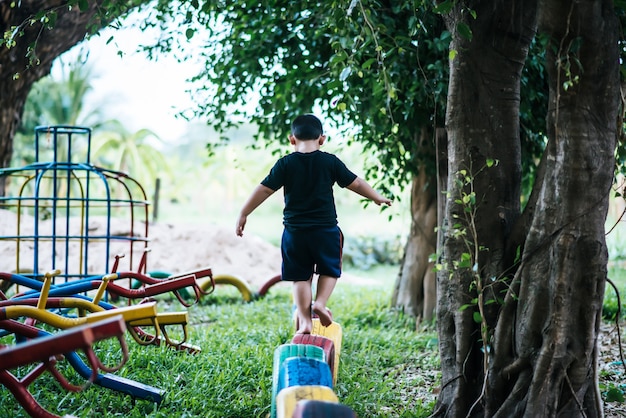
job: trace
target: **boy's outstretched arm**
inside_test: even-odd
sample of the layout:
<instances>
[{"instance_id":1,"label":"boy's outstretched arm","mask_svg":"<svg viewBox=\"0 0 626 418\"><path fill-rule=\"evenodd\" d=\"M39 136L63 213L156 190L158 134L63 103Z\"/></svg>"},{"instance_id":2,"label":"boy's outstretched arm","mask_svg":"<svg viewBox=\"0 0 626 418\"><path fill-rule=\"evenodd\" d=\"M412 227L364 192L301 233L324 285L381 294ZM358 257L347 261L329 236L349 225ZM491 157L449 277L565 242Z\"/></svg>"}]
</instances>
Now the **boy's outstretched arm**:
<instances>
[{"instance_id":1,"label":"boy's outstretched arm","mask_svg":"<svg viewBox=\"0 0 626 418\"><path fill-rule=\"evenodd\" d=\"M370 186L363 178L357 177L351 184L347 186L348 189L364 197L373 201L378 205L385 204L390 206L392 202L391 200L381 195Z\"/></svg>"},{"instance_id":2,"label":"boy's outstretched arm","mask_svg":"<svg viewBox=\"0 0 626 418\"><path fill-rule=\"evenodd\" d=\"M249 215L260 205L276 191L261 184L259 184L254 190L242 208L237 221L236 230L236 235L241 236L243 235L243 231L247 220L247 216Z\"/></svg>"}]
</instances>

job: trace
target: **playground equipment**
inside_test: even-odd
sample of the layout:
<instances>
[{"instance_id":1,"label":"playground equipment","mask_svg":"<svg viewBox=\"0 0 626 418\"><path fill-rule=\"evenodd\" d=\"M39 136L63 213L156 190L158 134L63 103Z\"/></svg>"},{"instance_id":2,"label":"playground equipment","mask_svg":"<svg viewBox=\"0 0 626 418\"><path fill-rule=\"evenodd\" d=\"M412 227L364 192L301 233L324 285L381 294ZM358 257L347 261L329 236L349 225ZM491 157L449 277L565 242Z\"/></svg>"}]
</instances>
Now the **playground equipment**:
<instances>
[{"instance_id":1,"label":"playground equipment","mask_svg":"<svg viewBox=\"0 0 626 418\"><path fill-rule=\"evenodd\" d=\"M86 278L56 285L51 284L52 278L61 272L47 272L43 283L20 275L0 273L0 280L6 280L34 290L27 291L0 302L0 315L3 309L8 312L23 312L30 313L32 319L43 317L50 321L54 321L58 328L75 325L83 320L96 320L104 316L129 311L132 317L127 317L128 331L137 343L144 345L152 344L157 345L165 344L180 350L196 353L201 350L197 347L186 343L187 335L188 312L176 312L158 313L154 310L154 315L140 316L139 313L148 306L154 306L155 302L145 303L148 299L139 305L134 305L119 308L101 300L105 290L130 297L143 297L186 288L190 286L195 289L198 298L200 290L193 276L183 276L149 285L142 289L127 289L110 283L117 278L117 274ZM168 327L181 325L183 338L177 341L169 337ZM63 312L64 317L58 318L44 309L54 308ZM91 290L97 290L92 300L82 293ZM78 318L66 318L71 310L78 310ZM144 327L154 327L155 331L154 335L144 331ZM33 312L28 306L37 306L39 310ZM84 312L93 313L85 318Z\"/></svg>"},{"instance_id":2,"label":"playground equipment","mask_svg":"<svg viewBox=\"0 0 626 418\"><path fill-rule=\"evenodd\" d=\"M91 163L91 129L71 126L50 126L35 128L34 160L21 168L0 168L0 179L5 185L5 196L0 197L1 217L15 217L14 230L0 233L0 249L4 260L15 260L15 264L2 267L12 273L0 273L0 337L5 345L13 335L16 344L0 346L0 382L8 387L27 412L34 416L55 416L40 408L28 390L28 385L45 370L50 371L66 390L77 390L53 366L61 354L79 375L98 385L129 394L135 398L160 402L164 394L162 390L111 374L117 368L107 368L97 361L92 348L93 342L128 331L139 344L164 344L194 353L200 349L186 343L188 312L157 313L154 296L172 292L184 306L189 306L211 291L214 283L209 270L202 288L197 281L197 275L176 276L157 281L147 276L148 212L149 204L143 187L126 173L98 167ZM8 370L16 364L21 367L37 361L44 362L24 379L18 379ZM182 341L171 339L167 329L172 326L182 326ZM109 295L126 298L129 305L118 307L108 302ZM77 354L76 350L86 351L88 364ZM131 289L131 280L142 282L139 289ZM114 319L122 324L117 328L108 324ZM10 353L17 363L4 361ZM120 285L122 277L128 280L128 286ZM130 221L127 225L119 225L119 219ZM153 334L145 331L146 326L155 329ZM28 355L33 348L38 353L35 357ZM118 254L110 267L113 253ZM42 323L46 330L37 328Z\"/></svg>"},{"instance_id":3,"label":"playground equipment","mask_svg":"<svg viewBox=\"0 0 626 418\"><path fill-rule=\"evenodd\" d=\"M129 359L125 341L121 337L125 329L125 324L121 316L116 316L96 323L83 325L54 335L49 335L27 341L23 343L8 347L0 345L0 383L7 387L25 410L32 416L43 417L58 417L40 406L34 397L28 390L28 386L46 371L49 371L66 390L78 391L83 388L71 384L55 367L56 362L69 352L82 350L89 362L90 373L88 380L93 383L98 375L98 370L111 371L118 370ZM122 359L118 365L111 367L104 366L95 353L91 345L98 341L114 337L118 339L122 352ZM17 333L29 334L29 328L18 322L0 321L0 327L12 329ZM22 379L18 378L8 370L29 365L34 363L40 363Z\"/></svg>"},{"instance_id":4,"label":"playground equipment","mask_svg":"<svg viewBox=\"0 0 626 418\"><path fill-rule=\"evenodd\" d=\"M201 296L212 292L218 283L237 287L246 302L256 297L245 280L231 275L213 275L210 267L176 275L159 272L148 273L148 225L149 205L144 188L126 173L98 167L91 163L91 132L89 128L69 126L49 126L35 128L35 150L33 162L18 168L0 168L0 181L5 185L5 196L0 197L0 216L15 218L14 231L0 231L0 250L4 260L15 260L14 264L0 269L0 344L15 336L15 345L0 345L0 357L6 352L21 357L19 367L42 361L31 375L21 380L10 373L13 363L0 363L0 382L8 387L27 412L35 416L56 416L40 408L27 386L45 370L50 371L66 390L77 390L53 367L61 354L80 376L98 385L154 402L161 402L165 391L117 376L94 357L92 345L97 340L117 336L126 331L140 344L166 345L192 353L200 352L200 348L187 343L188 312L157 313L155 298L170 292L186 307L199 301ZM171 338L171 326L183 327L178 339ZM29 357L24 354L30 346L37 347L38 357ZM75 350L84 350L88 358L87 364ZM113 305L123 298L127 299L127 306ZM120 323L119 330L108 323L114 319ZM287 384L297 372L287 372ZM120 220L128 220L128 224L120 225ZM154 333L146 332L146 328L154 328Z\"/></svg>"},{"instance_id":5,"label":"playground equipment","mask_svg":"<svg viewBox=\"0 0 626 418\"><path fill-rule=\"evenodd\" d=\"M53 342L46 345L50 350L49 355L61 354L70 365L82 378L91 380L96 385L127 394L137 399L142 399L160 403L164 394L163 390L109 373L118 367L100 367L105 373L99 373L91 364L87 364L72 348L72 341L75 341L74 337L65 337L83 329L101 329L102 325L114 320L124 322L122 317L116 316L94 323L90 323L53 334L38 328L13 320L0 320L0 329L15 336L17 344L10 346L10 353L15 356L15 361L22 362L22 355L31 351L23 342L28 340L37 341L42 338L49 338ZM22 406L33 416L57 416L55 415L46 415L47 411L42 411L36 409L34 414L28 409L34 406L34 398L28 391L28 387L43 371L47 370L56 378L64 389L72 391L80 390L82 388L69 384L65 378L57 371L52 369L55 363L50 361L44 370L41 365L37 367L21 380L7 374L10 364L0 363L0 373L3 377L1 383L8 387ZM127 358L126 344L121 342L123 358ZM29 357L24 357L23 366L28 364ZM4 353L5 348L0 347L0 353ZM85 344L94 344L86 339ZM98 331L95 335L102 335ZM84 351L88 346L83 346ZM47 353L43 349L42 354ZM60 358L54 358L55 362ZM15 390L19 392L15 396Z\"/></svg>"},{"instance_id":6,"label":"playground equipment","mask_svg":"<svg viewBox=\"0 0 626 418\"><path fill-rule=\"evenodd\" d=\"M20 168L0 168L0 180L6 183L6 195L0 198L0 208L8 211L2 216L16 216L16 233L0 236L0 248L7 257L15 255L14 273L27 275L36 278L42 277L39 272L57 268L63 272L61 277L66 281L104 272L110 272L111 251L114 244L118 253L125 252L127 264L125 270L145 273L146 265L143 255L148 243L148 212L149 204L143 187L126 173L98 167L91 163L91 132L89 128L69 126L49 126L35 128L35 149L34 162ZM104 264L93 264L89 257L97 248L106 255L96 260ZM129 219L128 229L121 229L112 223L114 217L118 219ZM138 258L142 259L143 265L138 269Z\"/></svg>"},{"instance_id":7,"label":"playground equipment","mask_svg":"<svg viewBox=\"0 0 626 418\"><path fill-rule=\"evenodd\" d=\"M120 368L107 368L97 361L90 346L94 341L85 340L87 333L76 333L75 329L84 330L89 329L100 330L112 317L124 323L124 330L128 329L137 341L144 342L138 335L139 326L153 326L157 330L163 330L162 323L187 323L186 313L175 313L159 314L156 309L156 302L149 302L117 308L111 308L101 299L109 282L115 275L104 276L92 300L83 295L77 295L69 297L48 297L54 286L51 279L61 273L57 271L46 273L39 293L34 297L22 297L0 301L0 331L0 338L15 334L16 345L0 351L0 357L6 350L18 357L15 361L27 364L35 360L25 351L32 345L36 347L49 347L36 349L51 355L52 343L37 343L41 338L49 336L55 343L55 349L64 355L72 367L83 377L96 384L126 393L138 398L160 402L164 392L155 388L109 374L99 374L98 370L111 372ZM42 410L28 391L28 385L45 370L49 370L65 389L74 391L80 388L70 384L59 372L51 368L48 363L35 369L36 373L30 373L28 378L21 380L13 377L7 371L14 363L8 362L0 362L0 371L3 377L0 381L8 387L23 407L34 416L53 416ZM88 366L74 351L74 345L79 343L86 353L90 363ZM34 326L38 322L63 331L53 335ZM79 316L70 316L66 315L70 309L78 309ZM123 347L124 359L128 358L125 342ZM63 315L48 308L64 310ZM26 318L25 323L18 322L17 318ZM25 345L25 339L35 339ZM96 333L96 336L108 334Z\"/></svg>"},{"instance_id":8,"label":"playground equipment","mask_svg":"<svg viewBox=\"0 0 626 418\"><path fill-rule=\"evenodd\" d=\"M199 286L202 291L207 294L214 290L216 285L232 285L240 292L244 301L249 302L259 295L254 293L247 282L243 279L234 275L224 274L214 275L209 267L186 273L184 274L197 276L199 280ZM169 278L173 277L171 273L163 271L150 271L150 276L154 278ZM133 285L133 287L137 287L138 283ZM277 276L280 280L280 275Z\"/></svg>"}]
</instances>

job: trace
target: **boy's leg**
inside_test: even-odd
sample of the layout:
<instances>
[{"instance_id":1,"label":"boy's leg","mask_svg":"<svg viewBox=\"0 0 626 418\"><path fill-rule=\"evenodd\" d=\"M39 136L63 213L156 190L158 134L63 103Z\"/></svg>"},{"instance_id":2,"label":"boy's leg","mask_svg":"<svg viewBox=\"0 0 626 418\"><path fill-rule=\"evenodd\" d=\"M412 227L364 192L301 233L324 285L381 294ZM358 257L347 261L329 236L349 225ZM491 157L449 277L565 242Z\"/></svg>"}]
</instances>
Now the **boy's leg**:
<instances>
[{"instance_id":1,"label":"boy's leg","mask_svg":"<svg viewBox=\"0 0 626 418\"><path fill-rule=\"evenodd\" d=\"M297 311L299 327L296 333L301 334L310 334L312 330L311 301L312 303L312 291L311 287L312 281L312 276L311 279L304 281L293 281L293 296Z\"/></svg>"},{"instance_id":2,"label":"boy's leg","mask_svg":"<svg viewBox=\"0 0 626 418\"><path fill-rule=\"evenodd\" d=\"M326 306L329 299L334 289L338 278L326 275L320 275L318 279L316 297L311 309L318 315L321 325L326 327L332 324L332 317Z\"/></svg>"}]
</instances>

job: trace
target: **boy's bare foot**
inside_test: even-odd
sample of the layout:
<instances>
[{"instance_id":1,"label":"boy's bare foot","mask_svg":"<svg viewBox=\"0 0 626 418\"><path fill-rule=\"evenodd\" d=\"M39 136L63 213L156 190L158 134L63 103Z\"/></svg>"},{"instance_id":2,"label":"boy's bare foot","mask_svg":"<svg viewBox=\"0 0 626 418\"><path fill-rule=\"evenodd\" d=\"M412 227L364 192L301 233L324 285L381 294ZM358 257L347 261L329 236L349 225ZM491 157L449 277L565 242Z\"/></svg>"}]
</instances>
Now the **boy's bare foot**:
<instances>
[{"instance_id":1,"label":"boy's bare foot","mask_svg":"<svg viewBox=\"0 0 626 418\"><path fill-rule=\"evenodd\" d=\"M314 303L312 309L313 311L318 317L322 326L327 327L331 325L333 321L332 316L332 315L329 309L324 306L319 306Z\"/></svg>"},{"instance_id":2,"label":"boy's bare foot","mask_svg":"<svg viewBox=\"0 0 626 418\"><path fill-rule=\"evenodd\" d=\"M302 322L304 321L299 321L299 327L297 331L296 330L296 334L310 334L312 330L312 322L306 323Z\"/></svg>"}]
</instances>

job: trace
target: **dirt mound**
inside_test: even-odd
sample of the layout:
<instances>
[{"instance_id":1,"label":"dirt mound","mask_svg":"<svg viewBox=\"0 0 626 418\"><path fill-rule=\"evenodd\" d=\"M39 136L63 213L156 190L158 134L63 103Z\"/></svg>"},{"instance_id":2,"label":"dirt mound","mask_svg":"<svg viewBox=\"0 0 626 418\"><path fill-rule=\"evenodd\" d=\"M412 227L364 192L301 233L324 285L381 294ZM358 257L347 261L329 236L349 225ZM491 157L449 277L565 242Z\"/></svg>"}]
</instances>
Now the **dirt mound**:
<instances>
[{"instance_id":1,"label":"dirt mound","mask_svg":"<svg viewBox=\"0 0 626 418\"><path fill-rule=\"evenodd\" d=\"M147 247L147 271L163 271L171 273L181 273L211 266L214 274L234 275L245 280L255 289L280 272L281 259L279 248L250 233L238 238L233 230L210 224L203 225L191 224L156 223L147 225L140 223L132 224L126 220L111 219L109 223L105 217L92 217L85 222L72 218L57 218L55 223L49 220L39 222L36 226L33 217L21 215L19 219L14 212L0 210L0 272L28 272L36 269L41 273L55 268L81 273L87 270L88 274L104 274L111 270L116 254L125 255L120 260L119 270L136 270ZM35 228L39 239L35 241ZM102 237L114 237L108 241Z\"/></svg>"}]
</instances>

